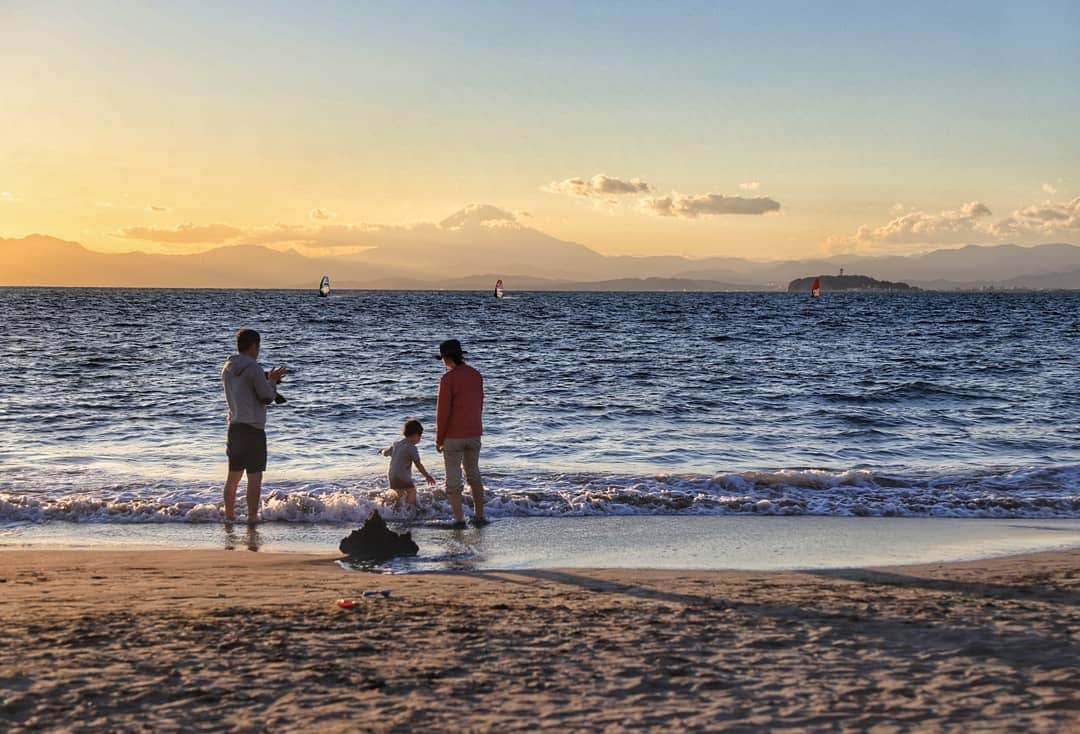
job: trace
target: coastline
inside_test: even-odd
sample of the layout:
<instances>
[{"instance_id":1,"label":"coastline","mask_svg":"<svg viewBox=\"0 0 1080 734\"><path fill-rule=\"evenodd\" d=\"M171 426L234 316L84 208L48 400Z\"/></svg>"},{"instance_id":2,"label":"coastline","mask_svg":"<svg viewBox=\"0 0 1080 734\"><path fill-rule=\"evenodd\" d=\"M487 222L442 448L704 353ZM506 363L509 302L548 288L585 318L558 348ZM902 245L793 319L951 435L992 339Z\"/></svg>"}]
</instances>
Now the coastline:
<instances>
[{"instance_id":1,"label":"coastline","mask_svg":"<svg viewBox=\"0 0 1080 734\"><path fill-rule=\"evenodd\" d=\"M709 571L565 568L382 575L344 571L330 554L256 553L202 550L114 551L2 550L0 611L6 623L0 631L0 714L11 731L39 728L257 730L434 728L484 730L650 728L852 727L1064 731L1080 720L1080 549L965 562L818 571ZM390 588L390 598L362 598L362 590ZM359 598L354 610L334 606L339 597Z\"/></svg>"},{"instance_id":2,"label":"coastline","mask_svg":"<svg viewBox=\"0 0 1080 734\"><path fill-rule=\"evenodd\" d=\"M890 566L983 559L1017 554L1080 548L1080 519L860 518L856 517L648 515L644 516L499 518L482 530L455 531L429 523L414 524L390 523L398 531L409 530L420 547L418 556L393 560L386 568L396 573L565 567L692 570L776 570L846 568L856 566ZM210 523L49 523L0 527L0 554L11 549L40 550L225 550L325 554L335 551L340 540L358 526L350 523L265 522L252 532L243 525L226 526Z\"/></svg>"}]
</instances>

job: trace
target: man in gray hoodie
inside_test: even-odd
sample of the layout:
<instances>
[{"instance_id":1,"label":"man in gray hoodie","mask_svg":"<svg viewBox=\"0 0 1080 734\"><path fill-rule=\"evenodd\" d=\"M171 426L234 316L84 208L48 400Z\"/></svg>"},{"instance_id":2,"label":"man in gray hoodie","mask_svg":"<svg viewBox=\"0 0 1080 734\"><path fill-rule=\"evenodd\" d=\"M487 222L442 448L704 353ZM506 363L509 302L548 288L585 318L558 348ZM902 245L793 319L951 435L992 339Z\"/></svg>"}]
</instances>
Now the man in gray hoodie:
<instances>
[{"instance_id":1,"label":"man in gray hoodie","mask_svg":"<svg viewBox=\"0 0 1080 734\"><path fill-rule=\"evenodd\" d=\"M262 477L267 461L267 449L265 429L266 406L272 403L277 395L276 386L287 372L285 367L277 367L265 374L257 360L261 343L259 332L249 329L240 329L236 335L237 353L228 358L222 368L221 375L228 411L227 453L229 468L224 494L226 523L235 520L235 502L237 489L243 474L247 472L247 521L250 526L257 522L261 496Z\"/></svg>"}]
</instances>

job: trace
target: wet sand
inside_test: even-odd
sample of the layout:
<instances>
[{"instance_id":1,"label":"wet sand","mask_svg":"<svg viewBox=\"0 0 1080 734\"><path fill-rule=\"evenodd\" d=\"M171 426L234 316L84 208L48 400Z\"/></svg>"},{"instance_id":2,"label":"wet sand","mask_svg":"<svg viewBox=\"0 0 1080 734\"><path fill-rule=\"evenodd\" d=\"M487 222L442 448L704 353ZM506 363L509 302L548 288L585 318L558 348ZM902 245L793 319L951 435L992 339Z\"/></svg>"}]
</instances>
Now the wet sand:
<instances>
[{"instance_id":1,"label":"wet sand","mask_svg":"<svg viewBox=\"0 0 1080 734\"><path fill-rule=\"evenodd\" d=\"M408 730L837 729L888 731L1067 731L1080 725L1080 550L952 564L808 572L759 572L616 570L537 570L388 575L343 571L327 556L216 551L5 551L0 554L0 726L7 731L48 729L190 731ZM393 590L389 598L360 599L356 609L339 609L333 601L379 587Z\"/></svg>"}]
</instances>

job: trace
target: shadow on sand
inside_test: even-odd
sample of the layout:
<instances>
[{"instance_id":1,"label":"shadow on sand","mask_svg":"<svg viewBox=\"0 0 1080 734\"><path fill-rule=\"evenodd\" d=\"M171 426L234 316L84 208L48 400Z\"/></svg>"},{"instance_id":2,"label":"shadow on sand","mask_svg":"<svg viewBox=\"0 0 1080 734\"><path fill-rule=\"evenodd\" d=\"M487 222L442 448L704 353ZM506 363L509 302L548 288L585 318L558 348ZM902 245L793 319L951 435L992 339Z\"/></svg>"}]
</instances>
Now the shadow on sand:
<instances>
[{"instance_id":1,"label":"shadow on sand","mask_svg":"<svg viewBox=\"0 0 1080 734\"><path fill-rule=\"evenodd\" d=\"M1003 632L991 626L994 614L1007 616L1012 612L976 612L986 619L982 624L944 623L932 618L912 618L899 606L889 614L889 601L882 602L881 609L865 609L866 598L850 601L865 608L861 611L845 608L828 609L816 604L733 601L719 596L678 593L639 584L620 582L564 571L530 569L459 574L496 583L531 586L536 581L560 584L591 592L624 595L640 599L681 604L707 611L724 610L783 621L791 625L818 628L831 627L839 638L862 637L867 644L885 647L916 644L923 650L980 657L994 657L1012 666L1041 665L1056 668L1069 666L1051 664L1040 652L1049 646L1073 645L1068 639L1015 631ZM1028 591L1029 587L950 581L869 571L828 571L809 574L831 580L923 588L934 591L984 595L988 598L1051 602L1069 606L1076 605L1076 594L1046 590ZM942 598L925 598L926 603L942 603ZM717 622L731 625L730 617ZM758 590L763 597L768 591Z\"/></svg>"}]
</instances>

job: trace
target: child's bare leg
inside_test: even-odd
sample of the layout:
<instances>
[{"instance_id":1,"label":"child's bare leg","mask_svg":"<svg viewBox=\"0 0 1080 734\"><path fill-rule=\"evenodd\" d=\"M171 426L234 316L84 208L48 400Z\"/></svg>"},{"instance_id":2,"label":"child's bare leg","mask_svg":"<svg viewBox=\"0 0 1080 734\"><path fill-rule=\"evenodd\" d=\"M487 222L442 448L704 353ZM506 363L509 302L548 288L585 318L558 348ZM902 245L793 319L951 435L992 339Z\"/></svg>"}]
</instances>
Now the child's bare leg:
<instances>
[{"instance_id":1,"label":"child's bare leg","mask_svg":"<svg viewBox=\"0 0 1080 734\"><path fill-rule=\"evenodd\" d=\"M417 495L417 491L415 487L411 487L406 490L406 502L408 507L415 513L418 508Z\"/></svg>"}]
</instances>

